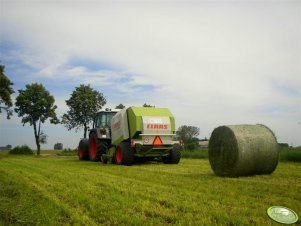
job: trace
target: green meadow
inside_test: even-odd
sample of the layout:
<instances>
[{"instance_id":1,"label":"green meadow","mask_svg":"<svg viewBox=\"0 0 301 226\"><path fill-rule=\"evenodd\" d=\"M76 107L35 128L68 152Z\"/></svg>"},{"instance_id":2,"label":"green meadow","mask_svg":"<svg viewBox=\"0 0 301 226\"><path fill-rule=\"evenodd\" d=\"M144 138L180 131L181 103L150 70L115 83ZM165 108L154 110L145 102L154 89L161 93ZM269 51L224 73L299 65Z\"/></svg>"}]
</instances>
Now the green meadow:
<instances>
[{"instance_id":1,"label":"green meadow","mask_svg":"<svg viewBox=\"0 0 301 226\"><path fill-rule=\"evenodd\" d=\"M274 174L235 178L222 178L214 175L207 159L192 159L182 158L178 165L167 165L162 163L152 162L127 166L122 166L83 161L79 161L76 156L64 156L49 152L43 155L43 150L41 157L0 154L0 225L98 225L258 225L279 225L267 216L266 211L270 206L281 205L291 208L301 216L301 162L280 162Z\"/></svg>"}]
</instances>

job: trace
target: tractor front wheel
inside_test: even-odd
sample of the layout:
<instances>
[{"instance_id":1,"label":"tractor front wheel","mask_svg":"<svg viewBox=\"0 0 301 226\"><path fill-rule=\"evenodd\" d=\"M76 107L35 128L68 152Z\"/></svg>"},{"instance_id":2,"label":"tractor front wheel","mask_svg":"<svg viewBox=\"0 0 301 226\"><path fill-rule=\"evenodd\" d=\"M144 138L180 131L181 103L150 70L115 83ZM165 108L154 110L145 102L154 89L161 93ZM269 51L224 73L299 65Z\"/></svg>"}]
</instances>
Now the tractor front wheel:
<instances>
[{"instance_id":1,"label":"tractor front wheel","mask_svg":"<svg viewBox=\"0 0 301 226\"><path fill-rule=\"evenodd\" d=\"M89 140L87 139L81 139L81 141L79 143L78 150L78 154L79 160L89 160Z\"/></svg>"},{"instance_id":2,"label":"tractor front wheel","mask_svg":"<svg viewBox=\"0 0 301 226\"><path fill-rule=\"evenodd\" d=\"M119 165L132 165L134 161L134 154L132 150L131 151L130 143L128 142L123 142L118 146L117 147L115 153L115 163Z\"/></svg>"},{"instance_id":3,"label":"tractor front wheel","mask_svg":"<svg viewBox=\"0 0 301 226\"><path fill-rule=\"evenodd\" d=\"M89 157L91 161L100 161L101 157L101 153L100 148L101 144L98 139L96 133L94 133L94 132L90 134L89 141Z\"/></svg>"}]
</instances>

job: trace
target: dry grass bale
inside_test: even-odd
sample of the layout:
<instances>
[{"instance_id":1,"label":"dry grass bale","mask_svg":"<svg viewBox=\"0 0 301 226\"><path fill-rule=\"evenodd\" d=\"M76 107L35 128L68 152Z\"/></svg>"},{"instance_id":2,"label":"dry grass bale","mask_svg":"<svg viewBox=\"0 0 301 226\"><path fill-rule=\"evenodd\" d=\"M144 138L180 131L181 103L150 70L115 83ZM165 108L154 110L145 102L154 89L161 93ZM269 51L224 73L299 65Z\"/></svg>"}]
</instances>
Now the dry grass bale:
<instances>
[{"instance_id":1,"label":"dry grass bale","mask_svg":"<svg viewBox=\"0 0 301 226\"><path fill-rule=\"evenodd\" d=\"M279 156L279 150L275 135L269 128L263 125L258 124L256 125L243 125L221 126L215 129L212 133L209 143L209 160L214 173L219 176L227 176L232 177L245 176L257 174L271 174L277 167Z\"/></svg>"}]
</instances>

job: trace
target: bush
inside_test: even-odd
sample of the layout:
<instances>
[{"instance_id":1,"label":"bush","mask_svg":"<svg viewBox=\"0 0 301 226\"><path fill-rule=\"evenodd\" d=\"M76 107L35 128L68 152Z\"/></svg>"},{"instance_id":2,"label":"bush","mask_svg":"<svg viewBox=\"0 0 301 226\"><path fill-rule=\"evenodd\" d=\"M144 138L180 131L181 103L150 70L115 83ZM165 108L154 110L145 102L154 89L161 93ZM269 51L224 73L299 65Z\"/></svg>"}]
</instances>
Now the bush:
<instances>
[{"instance_id":1,"label":"bush","mask_svg":"<svg viewBox=\"0 0 301 226\"><path fill-rule=\"evenodd\" d=\"M184 148L185 150L189 151L193 151L197 149L199 149L200 146L199 145L198 141L193 141L191 142L186 142Z\"/></svg>"},{"instance_id":2,"label":"bush","mask_svg":"<svg viewBox=\"0 0 301 226\"><path fill-rule=\"evenodd\" d=\"M281 148L280 151L280 161L288 161L301 162L301 148L299 147L297 148Z\"/></svg>"},{"instance_id":3,"label":"bush","mask_svg":"<svg viewBox=\"0 0 301 226\"><path fill-rule=\"evenodd\" d=\"M18 146L12 149L9 153L10 154L29 155L33 155L34 153L31 148L26 145L25 145L20 146L22 147Z\"/></svg>"}]
</instances>

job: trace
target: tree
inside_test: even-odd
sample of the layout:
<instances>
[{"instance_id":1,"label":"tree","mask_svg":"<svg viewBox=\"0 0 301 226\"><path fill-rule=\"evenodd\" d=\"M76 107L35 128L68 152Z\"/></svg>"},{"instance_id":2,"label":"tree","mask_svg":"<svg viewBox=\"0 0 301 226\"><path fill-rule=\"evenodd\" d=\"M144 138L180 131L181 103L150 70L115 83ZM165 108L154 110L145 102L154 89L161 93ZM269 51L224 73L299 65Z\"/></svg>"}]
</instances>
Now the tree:
<instances>
[{"instance_id":1,"label":"tree","mask_svg":"<svg viewBox=\"0 0 301 226\"><path fill-rule=\"evenodd\" d=\"M106 100L103 94L91 88L90 85L81 85L75 88L75 91L73 91L69 100L66 100L66 103L70 110L62 116L62 122L66 127L69 131L70 130L75 128L77 130L83 127L84 129L84 138L86 138L88 128L89 124L93 121L94 114L100 110L106 103Z\"/></svg>"},{"instance_id":2,"label":"tree","mask_svg":"<svg viewBox=\"0 0 301 226\"><path fill-rule=\"evenodd\" d=\"M183 141L185 146L188 150L192 150L197 148L199 146L197 137L199 136L200 130L198 127L192 126L182 125L184 126L179 127L176 133L177 138Z\"/></svg>"},{"instance_id":3,"label":"tree","mask_svg":"<svg viewBox=\"0 0 301 226\"><path fill-rule=\"evenodd\" d=\"M120 104L116 106L115 109L124 109L126 107L122 104Z\"/></svg>"},{"instance_id":4,"label":"tree","mask_svg":"<svg viewBox=\"0 0 301 226\"><path fill-rule=\"evenodd\" d=\"M150 105L146 103L145 104L144 102L143 107L156 107L151 105Z\"/></svg>"},{"instance_id":5,"label":"tree","mask_svg":"<svg viewBox=\"0 0 301 226\"><path fill-rule=\"evenodd\" d=\"M49 117L50 123L55 124L59 123L59 121L54 110L58 107L54 104L55 100L54 97L48 92L42 84L33 83L32 85L27 84L25 90L18 90L19 94L16 99L16 106L15 111L22 119L23 126L28 122L34 129L34 134L37 147L37 155L40 155L40 144L46 143L47 136L41 129L41 124L45 122Z\"/></svg>"},{"instance_id":6,"label":"tree","mask_svg":"<svg viewBox=\"0 0 301 226\"><path fill-rule=\"evenodd\" d=\"M12 110L9 108L11 108L13 104L12 103L11 94L15 93L14 92L12 86L13 84L9 79L4 73L5 67L4 65L0 65L0 114L1 113L3 108L7 113L7 118L9 119L12 114ZM3 103L3 106L1 106L2 105Z\"/></svg>"},{"instance_id":7,"label":"tree","mask_svg":"<svg viewBox=\"0 0 301 226\"><path fill-rule=\"evenodd\" d=\"M39 139L39 143L42 144L46 144L47 142L47 138L49 136L42 131L40 133Z\"/></svg>"},{"instance_id":8,"label":"tree","mask_svg":"<svg viewBox=\"0 0 301 226\"><path fill-rule=\"evenodd\" d=\"M63 144L61 143L56 143L54 146L54 150L63 150Z\"/></svg>"}]
</instances>

